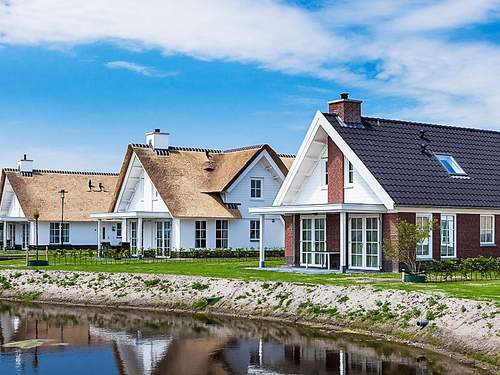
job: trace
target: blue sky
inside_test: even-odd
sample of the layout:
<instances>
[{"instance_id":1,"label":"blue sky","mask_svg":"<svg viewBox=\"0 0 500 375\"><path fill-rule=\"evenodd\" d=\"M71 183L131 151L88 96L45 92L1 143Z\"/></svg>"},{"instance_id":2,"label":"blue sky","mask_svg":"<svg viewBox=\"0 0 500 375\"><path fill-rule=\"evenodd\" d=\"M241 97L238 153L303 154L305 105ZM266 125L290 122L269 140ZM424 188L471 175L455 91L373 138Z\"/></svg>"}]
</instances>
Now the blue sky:
<instances>
[{"instance_id":1,"label":"blue sky","mask_svg":"<svg viewBox=\"0 0 500 375\"><path fill-rule=\"evenodd\" d=\"M169 131L174 145L228 148L268 142L280 152L295 153L316 110L325 110L327 101L347 90L353 98L364 99L363 112L367 115L498 129L500 125L500 27L498 23L500 0L428 1L424 0L322 1L220 0L150 1L50 0L0 0L0 166L12 166L25 153L34 158L37 168L119 170L127 142L144 142L144 133L155 128Z\"/></svg>"}]
</instances>

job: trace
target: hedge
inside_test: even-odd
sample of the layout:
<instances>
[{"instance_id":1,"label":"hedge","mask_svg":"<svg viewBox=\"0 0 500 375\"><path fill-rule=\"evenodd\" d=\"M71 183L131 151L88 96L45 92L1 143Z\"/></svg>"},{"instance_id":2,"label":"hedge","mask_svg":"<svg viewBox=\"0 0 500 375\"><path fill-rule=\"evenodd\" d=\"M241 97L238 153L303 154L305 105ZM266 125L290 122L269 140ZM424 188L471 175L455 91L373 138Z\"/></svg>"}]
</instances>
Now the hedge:
<instances>
[{"instance_id":1,"label":"hedge","mask_svg":"<svg viewBox=\"0 0 500 375\"><path fill-rule=\"evenodd\" d=\"M500 279L500 258L486 257L481 256L476 258L469 258L454 260L434 260L425 266L425 272L429 281L437 281L470 280Z\"/></svg>"}]
</instances>

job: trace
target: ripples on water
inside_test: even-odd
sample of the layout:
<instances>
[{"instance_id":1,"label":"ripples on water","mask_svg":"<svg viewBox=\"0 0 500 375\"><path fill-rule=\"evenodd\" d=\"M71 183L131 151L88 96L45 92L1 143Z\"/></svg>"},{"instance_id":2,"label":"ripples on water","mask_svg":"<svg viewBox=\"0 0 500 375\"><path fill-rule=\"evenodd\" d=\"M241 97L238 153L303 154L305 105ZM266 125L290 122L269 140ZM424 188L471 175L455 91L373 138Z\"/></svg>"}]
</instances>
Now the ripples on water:
<instances>
[{"instance_id":1,"label":"ripples on water","mask_svg":"<svg viewBox=\"0 0 500 375\"><path fill-rule=\"evenodd\" d=\"M129 374L171 374L188 375L209 374L213 375L238 374L363 374L472 374L477 372L447 358L416 349L369 338L343 334L326 336L317 331L266 322L198 316L165 314L149 312L52 306L24 305L0 302L0 374ZM29 349L9 348L5 344L32 339L46 339L41 346Z\"/></svg>"}]
</instances>

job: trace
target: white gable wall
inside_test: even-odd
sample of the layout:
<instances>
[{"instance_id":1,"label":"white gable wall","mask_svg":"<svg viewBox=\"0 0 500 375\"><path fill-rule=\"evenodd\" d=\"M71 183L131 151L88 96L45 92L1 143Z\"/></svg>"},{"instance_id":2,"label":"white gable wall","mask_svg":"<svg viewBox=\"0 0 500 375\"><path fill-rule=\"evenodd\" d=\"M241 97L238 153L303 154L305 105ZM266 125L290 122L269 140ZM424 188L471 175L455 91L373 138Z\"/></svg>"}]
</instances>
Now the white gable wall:
<instances>
[{"instance_id":1,"label":"white gable wall","mask_svg":"<svg viewBox=\"0 0 500 375\"><path fill-rule=\"evenodd\" d=\"M17 198L18 197L14 195L8 208L7 215L9 217L24 218L25 216L19 202Z\"/></svg>"},{"instance_id":2,"label":"white gable wall","mask_svg":"<svg viewBox=\"0 0 500 375\"><path fill-rule=\"evenodd\" d=\"M345 203L354 203L377 204L382 204L383 202L379 199L375 193L370 187L361 174L354 168L354 184L351 186L344 186L344 199Z\"/></svg>"},{"instance_id":3,"label":"white gable wall","mask_svg":"<svg viewBox=\"0 0 500 375\"><path fill-rule=\"evenodd\" d=\"M292 196L291 204L324 204L328 203L328 191L327 187L323 186L323 177L322 158L327 155L327 149L325 148L321 154L313 159L312 160L314 164L311 171L304 171L304 173L311 173L303 181L300 188L295 195Z\"/></svg>"}]
</instances>

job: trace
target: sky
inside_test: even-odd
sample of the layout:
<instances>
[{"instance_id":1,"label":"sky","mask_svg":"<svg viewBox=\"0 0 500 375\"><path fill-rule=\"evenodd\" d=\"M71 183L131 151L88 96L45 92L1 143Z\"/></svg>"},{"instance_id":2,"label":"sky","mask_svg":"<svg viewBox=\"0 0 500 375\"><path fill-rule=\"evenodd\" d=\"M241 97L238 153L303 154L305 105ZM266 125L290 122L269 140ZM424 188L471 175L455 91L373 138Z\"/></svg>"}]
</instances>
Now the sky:
<instances>
[{"instance_id":1,"label":"sky","mask_svg":"<svg viewBox=\"0 0 500 375\"><path fill-rule=\"evenodd\" d=\"M281 153L296 153L315 112L327 109L327 102L348 91L351 98L363 100L363 115L500 130L500 0L359 0L298 0L288 1L266 0L0 0L0 167L14 167L23 154L35 160L35 168L106 171L119 171L127 143L144 143L146 132L158 128L170 133L172 145L223 149L256 144L268 143Z\"/></svg>"}]
</instances>

